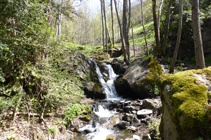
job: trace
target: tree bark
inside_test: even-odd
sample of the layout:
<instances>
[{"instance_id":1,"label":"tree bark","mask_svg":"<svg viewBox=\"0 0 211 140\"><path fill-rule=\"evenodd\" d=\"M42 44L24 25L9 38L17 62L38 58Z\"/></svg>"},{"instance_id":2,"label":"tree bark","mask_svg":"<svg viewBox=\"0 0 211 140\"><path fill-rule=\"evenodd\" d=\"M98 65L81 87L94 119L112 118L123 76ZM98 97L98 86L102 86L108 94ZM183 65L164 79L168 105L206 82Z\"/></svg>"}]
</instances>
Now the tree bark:
<instances>
[{"instance_id":1,"label":"tree bark","mask_svg":"<svg viewBox=\"0 0 211 140\"><path fill-rule=\"evenodd\" d=\"M193 29L193 34L195 50L196 64L197 68L200 69L205 68L204 54L203 49L202 38L201 33L201 29L199 15L199 0L192 0L192 13Z\"/></svg>"},{"instance_id":2,"label":"tree bark","mask_svg":"<svg viewBox=\"0 0 211 140\"><path fill-rule=\"evenodd\" d=\"M130 64L130 50L129 37L129 32L131 20L131 0L129 0L129 9L128 13L129 17L128 18L128 22L127 35L127 44L128 42L127 47L127 52L128 60L128 64Z\"/></svg>"},{"instance_id":3,"label":"tree bark","mask_svg":"<svg viewBox=\"0 0 211 140\"><path fill-rule=\"evenodd\" d=\"M134 41L133 28L133 22L131 22L132 28L132 36L133 42L133 46L134 58L135 56L135 46Z\"/></svg>"},{"instance_id":4,"label":"tree bark","mask_svg":"<svg viewBox=\"0 0 211 140\"><path fill-rule=\"evenodd\" d=\"M165 56L166 47L166 43L168 36L169 31L170 19L170 10L173 0L170 0L169 2L167 14L167 18L165 19L167 19L166 24L166 29L164 38L163 43L162 52L162 56Z\"/></svg>"},{"instance_id":5,"label":"tree bark","mask_svg":"<svg viewBox=\"0 0 211 140\"><path fill-rule=\"evenodd\" d=\"M105 6L105 2L106 1L102 0L103 2L103 11L105 24L105 28L106 38L106 52L108 52L108 35L107 24L106 19Z\"/></svg>"},{"instance_id":6,"label":"tree bark","mask_svg":"<svg viewBox=\"0 0 211 140\"><path fill-rule=\"evenodd\" d=\"M115 43L114 38L115 38L114 33L114 25L113 12L113 4L112 0L111 1L111 11L112 25L112 39L113 47Z\"/></svg>"},{"instance_id":7,"label":"tree bark","mask_svg":"<svg viewBox=\"0 0 211 140\"><path fill-rule=\"evenodd\" d=\"M154 27L155 32L156 46L157 57L161 58L159 57L161 57L160 48L160 34L158 28L158 20L156 12L156 0L152 0L152 7L153 13Z\"/></svg>"},{"instance_id":8,"label":"tree bark","mask_svg":"<svg viewBox=\"0 0 211 140\"><path fill-rule=\"evenodd\" d=\"M163 2L165 0L161 0L161 1L158 13L158 28L160 34L160 26L161 14Z\"/></svg>"},{"instance_id":9,"label":"tree bark","mask_svg":"<svg viewBox=\"0 0 211 140\"><path fill-rule=\"evenodd\" d=\"M104 36L104 26L103 13L103 0L101 0L101 14L102 28L102 33L103 47L103 51L105 51L105 47Z\"/></svg>"},{"instance_id":10,"label":"tree bark","mask_svg":"<svg viewBox=\"0 0 211 140\"><path fill-rule=\"evenodd\" d=\"M142 0L140 0L141 2L141 12L142 22L144 33L145 39L145 43L147 52L147 56L149 56L149 51L147 43L146 33L144 23L143 10L143 4Z\"/></svg>"},{"instance_id":11,"label":"tree bark","mask_svg":"<svg viewBox=\"0 0 211 140\"><path fill-rule=\"evenodd\" d=\"M185 0L180 0L179 19L178 28L177 39L176 46L174 52L172 61L169 73L173 73L174 71L175 64L177 57L178 52L181 38L182 26L182 19L183 15L182 17L183 11L183 1Z\"/></svg>"},{"instance_id":12,"label":"tree bark","mask_svg":"<svg viewBox=\"0 0 211 140\"><path fill-rule=\"evenodd\" d=\"M125 46L125 40L123 36L121 25L119 16L117 6L116 0L114 0L115 7L118 21L120 33L122 44L122 49L124 56L124 61L126 61L126 57Z\"/></svg>"},{"instance_id":13,"label":"tree bark","mask_svg":"<svg viewBox=\"0 0 211 140\"><path fill-rule=\"evenodd\" d=\"M127 18L128 8L128 0L124 0L123 3L123 24L122 22L123 28L123 36L125 40L126 55L126 59L127 58L125 62L128 64L129 64L128 57L128 51L129 45L128 32L128 28L127 27L128 23L127 25L128 19L127 21L128 16Z\"/></svg>"}]
</instances>

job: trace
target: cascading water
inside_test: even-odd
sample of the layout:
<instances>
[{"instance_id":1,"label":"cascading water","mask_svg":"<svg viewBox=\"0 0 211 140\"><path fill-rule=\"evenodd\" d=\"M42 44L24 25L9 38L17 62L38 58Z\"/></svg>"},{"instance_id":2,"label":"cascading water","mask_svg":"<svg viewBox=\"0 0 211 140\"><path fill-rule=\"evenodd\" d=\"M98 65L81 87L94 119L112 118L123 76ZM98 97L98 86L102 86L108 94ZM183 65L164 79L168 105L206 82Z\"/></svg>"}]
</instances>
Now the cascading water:
<instances>
[{"instance_id":1,"label":"cascading water","mask_svg":"<svg viewBox=\"0 0 211 140\"><path fill-rule=\"evenodd\" d=\"M108 72L108 78L107 83L104 79L99 67L98 67L97 63L93 60L92 60L94 63L96 68L96 72L98 76L99 81L102 87L102 88L106 95L106 100L119 100L123 99L119 97L116 91L114 84L115 79L119 76L115 74L112 67L110 67L112 66L104 63L103 64L106 68L107 66Z\"/></svg>"},{"instance_id":2,"label":"cascading water","mask_svg":"<svg viewBox=\"0 0 211 140\"><path fill-rule=\"evenodd\" d=\"M112 125L113 121L111 118L114 114L117 114L117 112L108 110L108 108L107 110L108 103L106 107L105 103L99 103L99 104L94 106L93 113L94 111L93 120L87 125L79 129L82 133L86 133L82 137L83 140L105 140L108 135L114 135L119 137L120 136L125 135L125 134L113 128L108 129L107 127L108 127L111 122ZM98 76L99 81L102 87L102 88L106 95L106 101L112 101L123 100L123 98L119 97L117 93L114 84L114 80L119 76L114 73L113 69L110 65L103 63L103 64L108 70L108 79L109 80L105 81L100 69L97 64L94 60L92 60L94 63L96 68L96 72Z\"/></svg>"}]
</instances>

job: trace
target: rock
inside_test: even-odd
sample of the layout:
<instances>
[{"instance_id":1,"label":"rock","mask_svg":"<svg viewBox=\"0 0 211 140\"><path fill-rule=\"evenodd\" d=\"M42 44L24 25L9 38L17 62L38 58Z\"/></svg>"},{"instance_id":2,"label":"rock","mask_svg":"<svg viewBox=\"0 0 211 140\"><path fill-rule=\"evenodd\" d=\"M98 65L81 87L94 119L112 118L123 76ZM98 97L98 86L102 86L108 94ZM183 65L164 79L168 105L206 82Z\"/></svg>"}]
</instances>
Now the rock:
<instances>
[{"instance_id":1,"label":"rock","mask_svg":"<svg viewBox=\"0 0 211 140\"><path fill-rule=\"evenodd\" d=\"M94 83L90 81L86 83L85 83L83 87L83 89L85 93L85 96L86 94L87 98L98 99L105 99L106 97L106 96L102 91L101 87L99 83L97 84L98 83Z\"/></svg>"},{"instance_id":2,"label":"rock","mask_svg":"<svg viewBox=\"0 0 211 140\"><path fill-rule=\"evenodd\" d=\"M133 135L133 139L136 140L141 140L141 138L137 135Z\"/></svg>"},{"instance_id":3,"label":"rock","mask_svg":"<svg viewBox=\"0 0 211 140\"><path fill-rule=\"evenodd\" d=\"M119 59L113 59L113 61L111 63L113 69L116 74L120 75L121 74L125 74L123 73L127 70L126 69L118 60Z\"/></svg>"},{"instance_id":4,"label":"rock","mask_svg":"<svg viewBox=\"0 0 211 140\"><path fill-rule=\"evenodd\" d=\"M131 123L133 122L134 115L133 114L125 113L123 117L123 120L127 121Z\"/></svg>"},{"instance_id":5,"label":"rock","mask_svg":"<svg viewBox=\"0 0 211 140\"><path fill-rule=\"evenodd\" d=\"M142 140L151 140L151 138L149 134L145 134L142 136Z\"/></svg>"},{"instance_id":6,"label":"rock","mask_svg":"<svg viewBox=\"0 0 211 140\"><path fill-rule=\"evenodd\" d=\"M137 118L142 119L142 118L146 118L148 114L149 115L153 113L153 111L152 110L146 109L141 109L143 110L139 110L137 113Z\"/></svg>"},{"instance_id":7,"label":"rock","mask_svg":"<svg viewBox=\"0 0 211 140\"><path fill-rule=\"evenodd\" d=\"M142 107L148 109L153 109L153 111L156 107L154 101L153 103L153 99L144 99L143 102Z\"/></svg>"},{"instance_id":8,"label":"rock","mask_svg":"<svg viewBox=\"0 0 211 140\"><path fill-rule=\"evenodd\" d=\"M208 98L210 93L208 89L210 81L211 73L211 67L202 69L182 71L174 74L165 74L157 79L157 83L162 99L162 116L160 126L160 134L162 139L166 139L177 140L177 139L184 140L189 140L196 139L200 137L204 139L211 139L211 129L209 128L211 125L211 121L210 116L211 108L208 103Z\"/></svg>"},{"instance_id":9,"label":"rock","mask_svg":"<svg viewBox=\"0 0 211 140\"><path fill-rule=\"evenodd\" d=\"M91 116L85 115L87 116L83 116L79 118L80 120L84 121L89 122L91 118L89 117Z\"/></svg>"},{"instance_id":10,"label":"rock","mask_svg":"<svg viewBox=\"0 0 211 140\"><path fill-rule=\"evenodd\" d=\"M128 66L128 68L124 74L125 75L120 76L115 80L115 84L117 92L121 95L120 96L127 98L137 99L138 98L142 99L144 98L151 97L152 92L151 94L153 87L154 89L155 82L154 84L155 79L157 76L162 74L162 69L161 67L156 60L152 59L153 60L146 60L142 61L141 59L138 59L134 61Z\"/></svg>"},{"instance_id":11,"label":"rock","mask_svg":"<svg viewBox=\"0 0 211 140\"><path fill-rule=\"evenodd\" d=\"M128 113L132 111L134 108L133 106L127 106L124 108L124 112Z\"/></svg>"},{"instance_id":12,"label":"rock","mask_svg":"<svg viewBox=\"0 0 211 140\"><path fill-rule=\"evenodd\" d=\"M137 131L139 129L137 128L138 127L130 126L125 127L128 128L126 129L133 133Z\"/></svg>"},{"instance_id":13,"label":"rock","mask_svg":"<svg viewBox=\"0 0 211 140\"><path fill-rule=\"evenodd\" d=\"M106 140L116 140L116 136L112 135L108 135L106 138Z\"/></svg>"},{"instance_id":14,"label":"rock","mask_svg":"<svg viewBox=\"0 0 211 140\"><path fill-rule=\"evenodd\" d=\"M122 121L116 125L119 129L125 129L127 128L125 127L130 125L130 123L126 121Z\"/></svg>"},{"instance_id":15,"label":"rock","mask_svg":"<svg viewBox=\"0 0 211 140\"><path fill-rule=\"evenodd\" d=\"M114 126L121 122L120 117L120 115L118 114L116 114L111 117L113 123L112 126Z\"/></svg>"}]
</instances>

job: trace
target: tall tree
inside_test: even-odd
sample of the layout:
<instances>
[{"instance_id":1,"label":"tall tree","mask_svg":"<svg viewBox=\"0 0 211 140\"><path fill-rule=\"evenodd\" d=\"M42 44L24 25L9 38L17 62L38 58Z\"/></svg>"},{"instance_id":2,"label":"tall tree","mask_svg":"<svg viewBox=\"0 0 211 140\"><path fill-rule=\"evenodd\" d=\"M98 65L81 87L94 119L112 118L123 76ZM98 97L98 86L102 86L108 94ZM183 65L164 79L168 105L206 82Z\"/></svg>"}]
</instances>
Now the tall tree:
<instances>
[{"instance_id":1,"label":"tall tree","mask_svg":"<svg viewBox=\"0 0 211 140\"><path fill-rule=\"evenodd\" d=\"M147 52L147 56L149 56L149 52L147 43L146 34L144 23L143 9L143 4L142 0L140 0L141 2L141 12L142 22L144 33L145 39L145 43Z\"/></svg>"},{"instance_id":2,"label":"tall tree","mask_svg":"<svg viewBox=\"0 0 211 140\"><path fill-rule=\"evenodd\" d=\"M102 0L103 6L103 11L105 24L105 28L106 38L106 52L108 52L108 34L107 25L106 18L105 5L105 0Z\"/></svg>"},{"instance_id":3,"label":"tall tree","mask_svg":"<svg viewBox=\"0 0 211 140\"><path fill-rule=\"evenodd\" d=\"M203 49L202 39L201 35L201 31L199 15L199 0L192 0L192 13L193 29L193 34L195 50L196 64L197 68L204 68L205 66L204 56Z\"/></svg>"},{"instance_id":4,"label":"tall tree","mask_svg":"<svg viewBox=\"0 0 211 140\"><path fill-rule=\"evenodd\" d=\"M114 38L115 38L114 35L114 24L113 11L113 4L112 0L110 0L111 4L111 13L112 27L112 39L113 47L115 43Z\"/></svg>"},{"instance_id":5,"label":"tall tree","mask_svg":"<svg viewBox=\"0 0 211 140\"><path fill-rule=\"evenodd\" d=\"M123 0L123 16L122 20L123 30L123 36L125 41L126 55L127 55L126 58L127 56L126 63L129 64L128 57L128 52L129 44L128 29L127 28L128 22L127 18L128 19L127 13L128 15L128 0Z\"/></svg>"},{"instance_id":6,"label":"tall tree","mask_svg":"<svg viewBox=\"0 0 211 140\"><path fill-rule=\"evenodd\" d=\"M127 51L128 63L130 63L130 50L129 46L130 48L129 39L129 32L131 21L131 0L129 0L129 7L128 14L129 18L128 16L128 21L127 34L127 49L126 47Z\"/></svg>"},{"instance_id":7,"label":"tall tree","mask_svg":"<svg viewBox=\"0 0 211 140\"><path fill-rule=\"evenodd\" d=\"M152 8L153 14L154 26L155 34L156 44L156 48L157 56L160 57L161 57L161 56L160 49L161 51L160 46L160 35L158 27L158 21L156 9L156 3L157 5L156 0L152 0Z\"/></svg>"},{"instance_id":8,"label":"tall tree","mask_svg":"<svg viewBox=\"0 0 211 140\"><path fill-rule=\"evenodd\" d=\"M173 73L174 71L175 63L176 61L179 48L181 38L182 26L182 21L183 15L182 17L183 11L183 1L185 0L180 0L179 16L178 30L177 37L176 47L175 48L173 57L170 69L170 71L168 72Z\"/></svg>"},{"instance_id":9,"label":"tall tree","mask_svg":"<svg viewBox=\"0 0 211 140\"><path fill-rule=\"evenodd\" d=\"M161 0L160 5L158 12L158 28L160 34L160 26L161 14L163 2L165 0ZM159 36L160 36L160 35L159 34Z\"/></svg>"},{"instance_id":10,"label":"tall tree","mask_svg":"<svg viewBox=\"0 0 211 140\"><path fill-rule=\"evenodd\" d=\"M103 9L103 0L99 0L101 1L101 14L102 28L102 33L103 47L103 51L105 51L105 47L104 36L104 25L103 12L104 14Z\"/></svg>"},{"instance_id":11,"label":"tall tree","mask_svg":"<svg viewBox=\"0 0 211 140\"><path fill-rule=\"evenodd\" d=\"M119 29L122 43L122 48L121 48L124 55L124 60L126 63L127 58L126 57L125 45L126 47L125 43L125 39L124 39L121 26L119 14L118 12L116 0L114 0L114 1L116 12L117 17L118 21Z\"/></svg>"},{"instance_id":12,"label":"tall tree","mask_svg":"<svg viewBox=\"0 0 211 140\"><path fill-rule=\"evenodd\" d=\"M162 56L165 56L166 47L166 43L169 31L170 19L170 10L173 0L170 0L169 3L167 13L167 15L166 20L167 18L166 25L166 29L163 41L162 52Z\"/></svg>"}]
</instances>

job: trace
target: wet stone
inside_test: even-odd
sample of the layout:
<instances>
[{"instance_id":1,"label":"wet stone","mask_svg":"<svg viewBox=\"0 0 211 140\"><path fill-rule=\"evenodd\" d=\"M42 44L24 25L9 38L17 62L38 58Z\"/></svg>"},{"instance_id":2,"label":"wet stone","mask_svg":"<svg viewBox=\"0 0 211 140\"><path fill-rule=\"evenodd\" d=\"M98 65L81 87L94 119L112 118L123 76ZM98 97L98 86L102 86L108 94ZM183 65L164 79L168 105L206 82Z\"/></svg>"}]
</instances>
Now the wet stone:
<instances>
[{"instance_id":1,"label":"wet stone","mask_svg":"<svg viewBox=\"0 0 211 140\"><path fill-rule=\"evenodd\" d=\"M127 113L125 114L124 115L123 120L127 121L131 123L132 123L134 116L135 115Z\"/></svg>"},{"instance_id":2,"label":"wet stone","mask_svg":"<svg viewBox=\"0 0 211 140\"><path fill-rule=\"evenodd\" d=\"M138 128L133 126L127 126L127 130L129 130L129 131L134 133L135 132L139 129Z\"/></svg>"},{"instance_id":3,"label":"wet stone","mask_svg":"<svg viewBox=\"0 0 211 140\"><path fill-rule=\"evenodd\" d=\"M125 129L127 128L125 127L130 125L130 123L126 121L122 121L116 125L119 129Z\"/></svg>"},{"instance_id":4,"label":"wet stone","mask_svg":"<svg viewBox=\"0 0 211 140\"><path fill-rule=\"evenodd\" d=\"M153 113L153 111L152 110L146 109L141 109L143 110L139 110L137 113L137 118L142 119L142 118L146 118L148 114L149 115Z\"/></svg>"}]
</instances>

